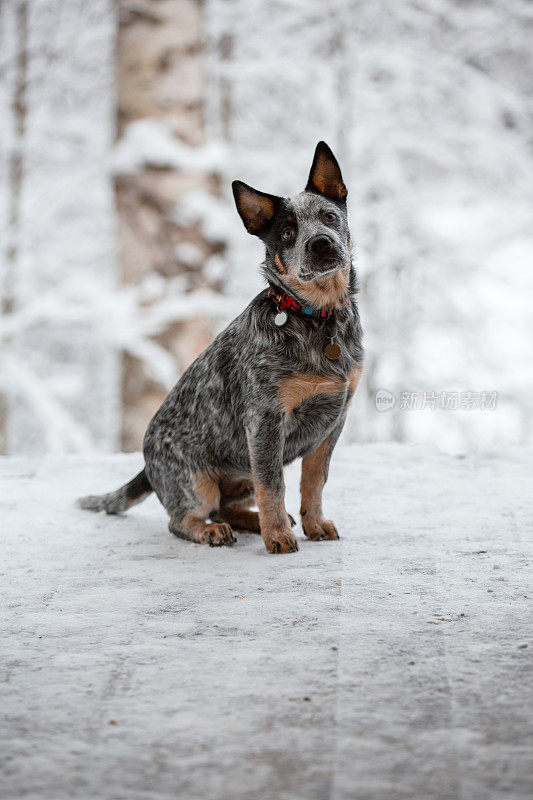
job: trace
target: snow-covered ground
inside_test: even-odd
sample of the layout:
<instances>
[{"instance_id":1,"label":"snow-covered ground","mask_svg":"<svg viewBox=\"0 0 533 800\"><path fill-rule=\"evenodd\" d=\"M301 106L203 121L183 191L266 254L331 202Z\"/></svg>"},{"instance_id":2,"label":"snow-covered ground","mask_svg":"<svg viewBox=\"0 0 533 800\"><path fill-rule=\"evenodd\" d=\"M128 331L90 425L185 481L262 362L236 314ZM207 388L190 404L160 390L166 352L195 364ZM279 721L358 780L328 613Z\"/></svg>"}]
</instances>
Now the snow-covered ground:
<instances>
[{"instance_id":1,"label":"snow-covered ground","mask_svg":"<svg viewBox=\"0 0 533 800\"><path fill-rule=\"evenodd\" d=\"M234 549L210 549L179 540L167 533L165 513L153 497L123 518L95 516L72 506L77 495L116 487L139 467L140 455L1 460L2 581L3 599L1 698L1 798L152 800L223 800L249 798L268 800L433 800L525 800L533 794L531 552L533 451L517 450L486 456L452 457L421 447L370 445L338 448L324 504L342 532L340 542L311 543L300 537L301 551L287 556L268 556L259 537L241 534ZM298 509L296 469L288 470L288 508L295 516Z\"/></svg>"}]
</instances>

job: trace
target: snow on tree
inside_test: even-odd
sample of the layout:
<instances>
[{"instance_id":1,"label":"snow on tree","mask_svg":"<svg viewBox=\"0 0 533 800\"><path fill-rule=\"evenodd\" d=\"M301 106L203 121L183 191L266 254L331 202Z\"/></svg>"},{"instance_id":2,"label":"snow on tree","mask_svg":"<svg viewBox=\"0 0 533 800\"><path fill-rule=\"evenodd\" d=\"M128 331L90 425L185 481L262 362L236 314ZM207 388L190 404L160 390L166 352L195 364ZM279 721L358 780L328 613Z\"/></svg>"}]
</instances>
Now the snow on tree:
<instances>
[{"instance_id":1,"label":"snow on tree","mask_svg":"<svg viewBox=\"0 0 533 800\"><path fill-rule=\"evenodd\" d=\"M163 102L163 119L136 120L139 76L124 57L118 65L120 140L113 155L116 115L114 96L117 71L114 52L117 27L129 43L128 56L136 55L131 43L139 33L138 21L150 16L150 4L121 2L119 27L114 4L103 0L87 5L12 0L1 5L3 69L0 84L3 138L1 157L1 316L0 425L3 452L62 452L117 448L121 443L139 448L145 424L190 358L211 340L213 321L235 311L217 295L225 273L220 215L228 212L208 192L200 209L191 202L184 208L178 203L182 184L198 189L215 180L221 148L197 149L176 139L187 116L187 97L177 91L179 119L173 118ZM178 31L175 26L168 31L169 20L198 17L199 3L161 2L151 15L150 25L159 25L168 43ZM148 103L166 97L164 89L150 88L141 99ZM199 36L193 26L181 36L183 47ZM147 63L160 62L158 47L147 55ZM113 175L115 179L118 223L114 216ZM171 55L180 61L180 41ZM169 79L164 63L158 71Z\"/></svg>"},{"instance_id":2,"label":"snow on tree","mask_svg":"<svg viewBox=\"0 0 533 800\"><path fill-rule=\"evenodd\" d=\"M2 450L16 453L115 448L117 441L118 383L117 354L85 314L78 319L78 310L86 311L91 297L107 298L114 285L113 199L106 167L113 134L113 109L112 105L114 16L111 0L99 0L87 5L43 1L12 2L1 3L0 16L2 73L0 81L0 113L2 136L0 185L1 199L0 234L2 297L0 391L2 395Z\"/></svg>"},{"instance_id":3,"label":"snow on tree","mask_svg":"<svg viewBox=\"0 0 533 800\"><path fill-rule=\"evenodd\" d=\"M229 194L230 179L239 178L266 191L288 194L303 188L316 142L325 138L338 155L349 189L349 208L361 283L361 306L366 334L367 367L345 435L358 439L431 440L451 450L530 439L533 395L530 373L533 220L531 131L533 71L530 49L533 9L523 0L427 0L333 0L326 7L315 0L227 0L140 2L97 0L89 4L7 0L0 7L2 33L0 191L2 330L0 421L4 451L114 449L120 441L138 446L145 420L190 358L260 287L261 244L244 233ZM499 391L498 413L403 410L402 393L444 392ZM375 394L380 388L395 393L396 406L385 414L376 411ZM118 84L118 109L113 101L113 82ZM112 153L116 116L119 139ZM113 58L118 30L118 64Z\"/></svg>"}]
</instances>

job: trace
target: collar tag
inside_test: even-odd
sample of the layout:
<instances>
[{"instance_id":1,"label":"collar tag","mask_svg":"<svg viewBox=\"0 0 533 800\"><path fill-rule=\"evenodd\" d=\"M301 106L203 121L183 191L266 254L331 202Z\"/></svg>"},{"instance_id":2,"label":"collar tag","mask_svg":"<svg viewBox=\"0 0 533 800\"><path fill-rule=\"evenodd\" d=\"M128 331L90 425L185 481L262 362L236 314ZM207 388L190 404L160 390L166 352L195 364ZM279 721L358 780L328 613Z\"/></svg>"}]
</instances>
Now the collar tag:
<instances>
[{"instance_id":1,"label":"collar tag","mask_svg":"<svg viewBox=\"0 0 533 800\"><path fill-rule=\"evenodd\" d=\"M274 323L276 327L281 328L287 323L289 310L301 315L326 321L325 339L329 339L329 343L324 347L324 354L330 360L337 360L341 355L341 346L336 342L335 319L336 313L344 308L348 302L347 297L341 306L330 309L326 309L316 310L308 306L302 307L296 300L286 293L277 293L272 289L268 292L268 296L272 299L276 306L277 312L274 318Z\"/></svg>"}]
</instances>

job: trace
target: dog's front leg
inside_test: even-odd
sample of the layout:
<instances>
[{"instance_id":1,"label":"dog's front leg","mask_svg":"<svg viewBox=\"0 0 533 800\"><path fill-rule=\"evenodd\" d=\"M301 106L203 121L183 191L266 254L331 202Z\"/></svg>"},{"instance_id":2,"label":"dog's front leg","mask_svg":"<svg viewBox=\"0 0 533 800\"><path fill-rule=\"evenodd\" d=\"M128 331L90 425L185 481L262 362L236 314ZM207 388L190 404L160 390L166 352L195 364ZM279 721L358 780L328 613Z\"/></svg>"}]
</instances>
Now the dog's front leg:
<instances>
[{"instance_id":1,"label":"dog's front leg","mask_svg":"<svg viewBox=\"0 0 533 800\"><path fill-rule=\"evenodd\" d=\"M269 553L285 553L298 550L297 540L291 530L291 522L286 510L284 501L285 489L283 474L283 458L284 438L282 416L270 413L255 419L246 430L254 485L255 499L259 512L261 534Z\"/></svg>"},{"instance_id":2,"label":"dog's front leg","mask_svg":"<svg viewBox=\"0 0 533 800\"><path fill-rule=\"evenodd\" d=\"M303 457L302 462L301 485L301 514L303 531L310 540L338 539L339 537L335 524L330 520L324 518L322 508L322 493L328 474L330 458L343 426L344 422L344 417L330 435L326 438L310 453Z\"/></svg>"}]
</instances>

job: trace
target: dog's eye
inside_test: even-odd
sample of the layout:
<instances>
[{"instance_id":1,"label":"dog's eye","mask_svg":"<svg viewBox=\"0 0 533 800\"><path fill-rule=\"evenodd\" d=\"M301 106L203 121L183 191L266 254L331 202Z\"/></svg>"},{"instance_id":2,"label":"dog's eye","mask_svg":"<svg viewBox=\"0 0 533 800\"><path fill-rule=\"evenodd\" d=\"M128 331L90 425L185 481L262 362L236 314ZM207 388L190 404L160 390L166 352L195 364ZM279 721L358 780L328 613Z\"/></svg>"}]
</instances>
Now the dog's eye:
<instances>
[{"instance_id":1,"label":"dog's eye","mask_svg":"<svg viewBox=\"0 0 533 800\"><path fill-rule=\"evenodd\" d=\"M291 240L294 236L295 235L295 231L293 227L288 226L283 229L281 234L281 238L283 241L287 241Z\"/></svg>"},{"instance_id":2,"label":"dog's eye","mask_svg":"<svg viewBox=\"0 0 533 800\"><path fill-rule=\"evenodd\" d=\"M333 224L337 221L337 217L335 213L330 211L327 211L323 213L323 217L324 221L328 224Z\"/></svg>"}]
</instances>

